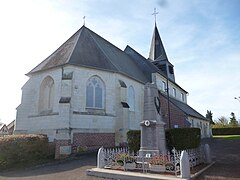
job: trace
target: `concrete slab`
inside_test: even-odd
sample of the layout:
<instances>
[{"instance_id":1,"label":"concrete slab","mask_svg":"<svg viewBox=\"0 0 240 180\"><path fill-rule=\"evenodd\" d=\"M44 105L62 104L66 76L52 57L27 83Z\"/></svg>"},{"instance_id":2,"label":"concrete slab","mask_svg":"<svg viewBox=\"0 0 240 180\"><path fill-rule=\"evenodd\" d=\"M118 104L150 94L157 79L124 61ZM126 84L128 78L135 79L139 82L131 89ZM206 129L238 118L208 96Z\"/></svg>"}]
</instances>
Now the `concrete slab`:
<instances>
[{"instance_id":1,"label":"concrete slab","mask_svg":"<svg viewBox=\"0 0 240 180\"><path fill-rule=\"evenodd\" d=\"M104 178L122 180L184 180L184 179L179 177L168 175L153 174L147 173L143 174L145 173L130 172L126 171L110 170L97 168L87 169L87 175L91 176L95 176Z\"/></svg>"},{"instance_id":2,"label":"concrete slab","mask_svg":"<svg viewBox=\"0 0 240 180\"><path fill-rule=\"evenodd\" d=\"M86 174L90 176L94 176L104 178L122 180L186 180L186 178L177 177L173 175L166 175L158 174L146 173L132 172L126 171L112 170L97 168L91 168L93 169L88 169L86 170ZM201 174L215 164L215 161L213 162L198 172L192 175L191 174L191 179L197 179L200 174Z\"/></svg>"}]
</instances>

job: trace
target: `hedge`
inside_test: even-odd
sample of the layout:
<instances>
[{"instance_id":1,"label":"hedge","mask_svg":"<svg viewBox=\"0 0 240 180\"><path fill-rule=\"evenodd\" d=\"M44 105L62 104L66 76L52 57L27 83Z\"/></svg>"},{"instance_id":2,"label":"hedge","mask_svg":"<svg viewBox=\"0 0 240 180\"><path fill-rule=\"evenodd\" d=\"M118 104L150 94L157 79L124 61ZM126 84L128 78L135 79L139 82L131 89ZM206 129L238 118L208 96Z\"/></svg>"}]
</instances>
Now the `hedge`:
<instances>
[{"instance_id":1,"label":"hedge","mask_svg":"<svg viewBox=\"0 0 240 180\"><path fill-rule=\"evenodd\" d=\"M12 135L10 136L0 137L0 168L3 168L11 166L18 164L29 162L37 161L41 159L46 159L53 152L49 152L48 139L46 135Z\"/></svg>"},{"instance_id":2,"label":"hedge","mask_svg":"<svg viewBox=\"0 0 240 180\"><path fill-rule=\"evenodd\" d=\"M172 149L173 147L178 150L182 150L189 149L197 148L200 144L201 138L201 133L199 128L177 128L175 129L170 129L166 130L166 142L169 149ZM140 143L141 131L139 130L130 130L129 132L128 130L127 137L128 145L130 152L132 152L136 153L140 148Z\"/></svg>"},{"instance_id":3,"label":"hedge","mask_svg":"<svg viewBox=\"0 0 240 180\"><path fill-rule=\"evenodd\" d=\"M212 130L212 134L215 135L240 135L240 127L236 127L238 128L213 128Z\"/></svg>"},{"instance_id":4,"label":"hedge","mask_svg":"<svg viewBox=\"0 0 240 180\"><path fill-rule=\"evenodd\" d=\"M166 130L166 137L167 145L171 150L174 146L175 149L180 150L191 149L199 147L201 139L201 133L199 128L178 128L174 129L170 129Z\"/></svg>"},{"instance_id":5,"label":"hedge","mask_svg":"<svg viewBox=\"0 0 240 180\"><path fill-rule=\"evenodd\" d=\"M137 153L135 152L139 151L140 147L140 143L141 131L139 130L129 130L127 133L127 138L129 150L131 152Z\"/></svg>"}]
</instances>

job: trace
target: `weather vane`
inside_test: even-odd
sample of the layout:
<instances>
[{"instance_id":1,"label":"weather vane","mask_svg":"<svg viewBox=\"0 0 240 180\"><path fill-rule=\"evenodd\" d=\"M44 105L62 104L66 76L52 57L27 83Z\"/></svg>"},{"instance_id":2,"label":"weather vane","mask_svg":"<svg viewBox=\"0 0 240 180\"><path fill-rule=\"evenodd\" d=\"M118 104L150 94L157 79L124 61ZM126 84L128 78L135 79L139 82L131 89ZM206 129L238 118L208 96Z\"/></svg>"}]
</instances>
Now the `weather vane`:
<instances>
[{"instance_id":1,"label":"weather vane","mask_svg":"<svg viewBox=\"0 0 240 180\"><path fill-rule=\"evenodd\" d=\"M83 16L83 24L85 27L85 20L86 16Z\"/></svg>"},{"instance_id":2,"label":"weather vane","mask_svg":"<svg viewBox=\"0 0 240 180\"><path fill-rule=\"evenodd\" d=\"M156 24L156 17L159 12L156 12L156 8L154 8L154 12L151 14L154 15L155 21Z\"/></svg>"}]
</instances>

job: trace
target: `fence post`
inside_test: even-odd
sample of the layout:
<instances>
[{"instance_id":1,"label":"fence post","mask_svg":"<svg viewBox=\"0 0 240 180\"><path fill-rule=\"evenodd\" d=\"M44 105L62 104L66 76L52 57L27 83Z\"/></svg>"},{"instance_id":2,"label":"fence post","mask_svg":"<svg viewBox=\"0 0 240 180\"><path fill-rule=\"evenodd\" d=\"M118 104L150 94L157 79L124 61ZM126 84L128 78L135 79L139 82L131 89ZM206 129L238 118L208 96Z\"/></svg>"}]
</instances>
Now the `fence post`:
<instances>
[{"instance_id":1,"label":"fence post","mask_svg":"<svg viewBox=\"0 0 240 180\"><path fill-rule=\"evenodd\" d=\"M205 162L207 163L211 163L212 162L210 150L210 147L207 143L206 145L205 143L204 148Z\"/></svg>"},{"instance_id":2,"label":"fence post","mask_svg":"<svg viewBox=\"0 0 240 180\"><path fill-rule=\"evenodd\" d=\"M191 179L190 178L190 169L189 158L187 153L185 150L181 152L180 163L180 172L181 174L180 173L181 178Z\"/></svg>"},{"instance_id":3,"label":"fence post","mask_svg":"<svg viewBox=\"0 0 240 180\"><path fill-rule=\"evenodd\" d=\"M97 158L97 168L102 168L106 165L105 164L104 157L105 159L104 150L103 152L104 148L102 146L100 149L99 147Z\"/></svg>"}]
</instances>

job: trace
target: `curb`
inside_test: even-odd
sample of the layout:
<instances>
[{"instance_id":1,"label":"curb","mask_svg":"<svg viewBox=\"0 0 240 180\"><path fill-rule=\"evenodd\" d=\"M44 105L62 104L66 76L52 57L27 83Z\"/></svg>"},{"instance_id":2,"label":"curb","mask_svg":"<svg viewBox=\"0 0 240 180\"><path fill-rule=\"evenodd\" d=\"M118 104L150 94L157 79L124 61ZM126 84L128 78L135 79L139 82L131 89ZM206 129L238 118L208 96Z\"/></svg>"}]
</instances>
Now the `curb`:
<instances>
[{"instance_id":1,"label":"curb","mask_svg":"<svg viewBox=\"0 0 240 180\"><path fill-rule=\"evenodd\" d=\"M184 178L180 178L175 176L168 175L152 174L144 173L146 174L140 173L124 171L110 170L109 170L97 168L87 169L86 174L89 176L93 176L110 179L114 179L121 180L119 179L130 180L185 180Z\"/></svg>"},{"instance_id":2,"label":"curb","mask_svg":"<svg viewBox=\"0 0 240 180\"><path fill-rule=\"evenodd\" d=\"M184 180L184 178L168 175L152 174L144 173L146 174L140 173L124 171L110 170L109 170L97 168L91 168L93 169L88 169L87 168L86 173L88 176L92 176L110 179L115 179L120 180L118 179L131 180ZM205 171L215 164L215 161L213 162L198 172L192 175L191 175L190 179L194 180L196 178Z\"/></svg>"},{"instance_id":3,"label":"curb","mask_svg":"<svg viewBox=\"0 0 240 180\"><path fill-rule=\"evenodd\" d=\"M193 180L203 173L205 171L210 168L210 167L216 163L216 161L213 161L213 162L204 168L202 169L198 172L192 175L191 174L191 179L193 179Z\"/></svg>"}]
</instances>

